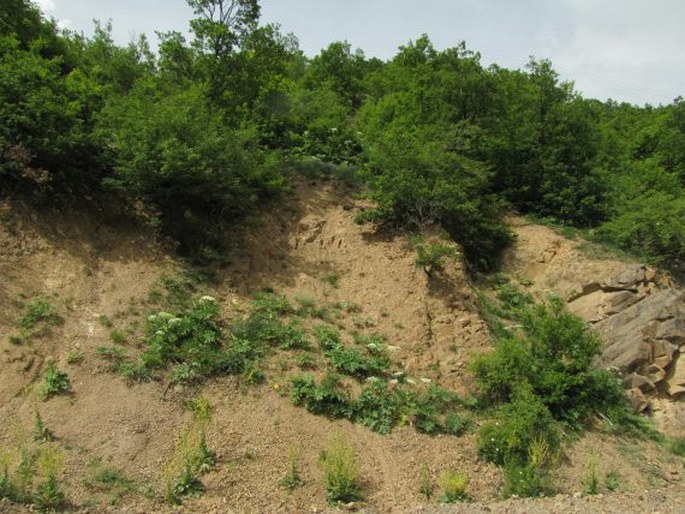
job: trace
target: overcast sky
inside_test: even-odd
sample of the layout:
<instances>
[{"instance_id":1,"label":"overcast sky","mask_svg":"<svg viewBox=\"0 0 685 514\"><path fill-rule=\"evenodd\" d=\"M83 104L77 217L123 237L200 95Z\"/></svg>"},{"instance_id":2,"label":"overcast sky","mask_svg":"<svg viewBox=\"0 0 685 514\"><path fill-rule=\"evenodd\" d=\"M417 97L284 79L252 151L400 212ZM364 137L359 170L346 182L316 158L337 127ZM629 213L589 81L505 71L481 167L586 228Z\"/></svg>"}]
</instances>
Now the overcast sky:
<instances>
[{"instance_id":1,"label":"overcast sky","mask_svg":"<svg viewBox=\"0 0 685 514\"><path fill-rule=\"evenodd\" d=\"M504 67L521 69L532 56L551 59L563 79L575 81L576 89L585 96L605 100L609 98L639 104L667 104L680 95L685 96L685 0L322 0L261 0L263 22L278 22L284 32L294 32L307 55L313 55L333 41L346 40L369 56L387 59L394 55L398 46L427 33L438 50L453 46L465 39L468 49L480 51L483 64L496 63ZM148 34L154 42L154 31L178 30L184 33L192 13L184 0L36 0L46 13L70 29L91 35L94 19L113 22L115 40L123 45L140 33Z\"/></svg>"}]
</instances>

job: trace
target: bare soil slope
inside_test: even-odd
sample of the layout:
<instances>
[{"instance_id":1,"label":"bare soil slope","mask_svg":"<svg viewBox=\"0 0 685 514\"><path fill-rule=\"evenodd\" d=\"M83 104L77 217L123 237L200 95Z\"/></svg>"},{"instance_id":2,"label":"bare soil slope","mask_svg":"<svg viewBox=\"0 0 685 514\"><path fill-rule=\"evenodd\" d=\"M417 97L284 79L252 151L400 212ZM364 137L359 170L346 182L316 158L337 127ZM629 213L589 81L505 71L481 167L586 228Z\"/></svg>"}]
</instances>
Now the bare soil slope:
<instances>
[{"instance_id":1,"label":"bare soil slope","mask_svg":"<svg viewBox=\"0 0 685 514\"><path fill-rule=\"evenodd\" d=\"M152 308L147 300L162 279L180 272L182 265L155 243L153 234L137 226L107 227L81 215L52 213L40 216L18 205L3 204L0 229L0 460L15 465L20 447L32 448L31 434L36 408L55 435L62 462L61 482L73 511L174 512L161 498L164 465L173 457L175 442L189 416L184 402L202 392L216 409L208 433L208 444L217 454L217 467L202 478L207 490L202 497L185 501L182 512L310 512L328 509L319 456L333 431L341 432L353 443L361 464L365 501L358 506L370 511L419 511L426 500L419 492L425 476L435 485L440 471L450 468L469 474L469 497L475 504L462 508L532 513L531 502L486 505L497 499L501 485L500 471L478 459L474 432L461 437L420 435L412 426L397 427L390 436L377 435L365 427L309 414L288 399L289 376L300 372L291 358L276 355L268 362L265 384L251 387L231 377L213 379L196 388L167 388L166 382L130 383L110 372L96 349L113 345L111 333L115 329L123 335L122 347L133 353L139 350L143 321ZM325 183L298 185L291 198L245 228L245 234L226 235L233 243L230 264L220 270L217 284L203 284L197 294L215 295L227 320L243 316L251 294L268 287L294 298L311 298L319 305L343 304L350 307L336 322L343 333L381 333L397 348L392 357L396 367L404 367L410 376L467 392L471 384L466 367L470 355L490 347L486 325L479 317L475 295L459 260L450 263L442 278L430 281L414 264L415 255L407 236L377 233L353 222L354 213L366 206ZM588 456L599 456L599 474L618 469L621 490L643 491L679 481L683 464L652 445L616 441L595 433L571 448L561 463L559 491L572 494L581 490ZM17 320L34 298L44 298L56 307L64 323L38 329L19 343L9 341L18 331ZM37 393L47 357L52 357L71 379L72 391L41 402ZM103 467L120 470L131 482L122 494L93 486L92 476ZM290 449L299 450L303 485L290 493L278 484L286 474ZM582 511L584 503L560 496L552 512ZM601 263L593 272L609 272L611 264ZM668 502L659 507L664 513L676 505Z\"/></svg>"}]
</instances>

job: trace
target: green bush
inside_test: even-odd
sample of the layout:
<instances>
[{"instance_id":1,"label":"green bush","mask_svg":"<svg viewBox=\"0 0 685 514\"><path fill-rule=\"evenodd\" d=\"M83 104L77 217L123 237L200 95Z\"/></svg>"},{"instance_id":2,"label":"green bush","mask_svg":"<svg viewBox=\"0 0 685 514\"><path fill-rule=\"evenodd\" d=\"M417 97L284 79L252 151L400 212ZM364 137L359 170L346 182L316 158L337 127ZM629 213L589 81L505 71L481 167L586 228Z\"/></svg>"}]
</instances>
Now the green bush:
<instances>
[{"instance_id":1,"label":"green bush","mask_svg":"<svg viewBox=\"0 0 685 514\"><path fill-rule=\"evenodd\" d=\"M494 352L480 356L471 364L484 398L494 403L510 401L519 388L529 388L549 410L553 417L573 428L580 428L594 411L619 413L627 408L619 379L603 370L591 369L592 359L600 353L600 341L583 320L566 311L560 299L553 299L548 303L521 309L518 316L522 326L521 334L498 338Z\"/></svg>"},{"instance_id":2,"label":"green bush","mask_svg":"<svg viewBox=\"0 0 685 514\"><path fill-rule=\"evenodd\" d=\"M523 391L518 392L510 403L506 403L496 411L494 417L481 428L478 442L479 454L488 461L501 465L519 466L527 464L529 460L529 449L539 440L545 441L551 452L557 451L560 446L560 434L556 424L551 414L542 401L530 391Z\"/></svg>"},{"instance_id":3,"label":"green bush","mask_svg":"<svg viewBox=\"0 0 685 514\"><path fill-rule=\"evenodd\" d=\"M638 195L621 208L611 219L600 227L598 235L602 240L607 241L654 264L671 267L685 261L685 194L682 190L677 195L670 191L656 191Z\"/></svg>"},{"instance_id":4,"label":"green bush","mask_svg":"<svg viewBox=\"0 0 685 514\"><path fill-rule=\"evenodd\" d=\"M275 156L259 146L257 135L252 129L229 129L221 113L210 109L202 86L192 85L175 92L161 92L153 81L141 81L130 94L110 103L104 111L102 129L109 139L115 160L115 178L107 181L107 186L125 191L128 195L142 198L157 214L161 229L180 243L180 250L201 257L204 250L221 247L226 228L256 208L258 202L274 196L284 188L284 180L277 169Z\"/></svg>"}]
</instances>

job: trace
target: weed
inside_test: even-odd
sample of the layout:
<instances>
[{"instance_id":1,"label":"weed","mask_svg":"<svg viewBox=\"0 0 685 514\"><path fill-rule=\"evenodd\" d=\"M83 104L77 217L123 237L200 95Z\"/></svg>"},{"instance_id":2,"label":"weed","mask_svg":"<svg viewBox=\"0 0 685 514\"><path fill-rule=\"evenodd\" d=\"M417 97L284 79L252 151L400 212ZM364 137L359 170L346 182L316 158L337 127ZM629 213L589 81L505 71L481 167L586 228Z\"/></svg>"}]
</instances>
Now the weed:
<instances>
[{"instance_id":1,"label":"weed","mask_svg":"<svg viewBox=\"0 0 685 514\"><path fill-rule=\"evenodd\" d=\"M214 464L214 455L209 449L206 442L206 428L211 420L212 410L211 406L206 398L200 397L189 404L192 414L192 421L185 425L176 443L173 456L164 469L164 488L166 500L173 505L180 505L184 496L198 496L204 491L204 487L199 479L200 475L212 468Z\"/></svg>"},{"instance_id":2,"label":"weed","mask_svg":"<svg viewBox=\"0 0 685 514\"><path fill-rule=\"evenodd\" d=\"M40 443L46 442L54 440L54 436L52 432L46 427L43 421L39 410L36 408L34 417L33 440Z\"/></svg>"},{"instance_id":3,"label":"weed","mask_svg":"<svg viewBox=\"0 0 685 514\"><path fill-rule=\"evenodd\" d=\"M552 452L549 441L543 437L535 437L529 442L528 451L528 457L526 461L518 460L514 457L509 457L503 468L505 478L504 491L505 496L535 497L545 495L551 491L550 477L548 470L555 463L556 455Z\"/></svg>"},{"instance_id":4,"label":"weed","mask_svg":"<svg viewBox=\"0 0 685 514\"><path fill-rule=\"evenodd\" d=\"M359 500L362 496L360 486L358 481L359 465L352 446L346 438L340 433L336 433L330 439L325 449L321 454L319 461L324 473L324 478L327 491L327 497L330 504L344 503Z\"/></svg>"},{"instance_id":5,"label":"weed","mask_svg":"<svg viewBox=\"0 0 685 514\"><path fill-rule=\"evenodd\" d=\"M43 382L40 388L40 394L43 399L47 399L54 395L69 391L70 389L70 382L67 373L59 370L53 359L49 358L46 361L47 365L46 370L43 376Z\"/></svg>"},{"instance_id":6,"label":"weed","mask_svg":"<svg viewBox=\"0 0 685 514\"><path fill-rule=\"evenodd\" d=\"M439 477L439 486L442 491L442 495L440 497L440 501L444 503L452 503L467 499L467 492L466 492L469 482L468 476L466 474L450 470L444 470Z\"/></svg>"},{"instance_id":7,"label":"weed","mask_svg":"<svg viewBox=\"0 0 685 514\"><path fill-rule=\"evenodd\" d=\"M45 299L41 298L37 298L28 305L25 312L19 320L19 325L22 330L29 331L35 328L40 322L50 325L58 325L62 323L63 319L58 313L56 307Z\"/></svg>"},{"instance_id":8,"label":"weed","mask_svg":"<svg viewBox=\"0 0 685 514\"><path fill-rule=\"evenodd\" d=\"M406 397L398 390L389 390L387 382L379 379L371 379L367 384L353 406L353 414L354 420L364 425L381 434L388 434L399 420L404 409Z\"/></svg>"},{"instance_id":9,"label":"weed","mask_svg":"<svg viewBox=\"0 0 685 514\"><path fill-rule=\"evenodd\" d=\"M310 369L315 369L316 367L315 359L313 355L308 353L303 353L295 357L295 362L299 368L303 370Z\"/></svg>"},{"instance_id":10,"label":"weed","mask_svg":"<svg viewBox=\"0 0 685 514\"><path fill-rule=\"evenodd\" d=\"M618 473L615 469L611 469L606 475L604 481L604 485L607 491L614 492L618 490L620 486L620 477Z\"/></svg>"},{"instance_id":11,"label":"weed","mask_svg":"<svg viewBox=\"0 0 685 514\"><path fill-rule=\"evenodd\" d=\"M339 278L337 274L333 272L329 272L324 274L321 278L322 281L326 283L335 288L339 287L338 286L338 280Z\"/></svg>"},{"instance_id":12,"label":"weed","mask_svg":"<svg viewBox=\"0 0 685 514\"><path fill-rule=\"evenodd\" d=\"M291 399L295 405L302 405L310 412L314 414L327 415L333 417L351 417L352 411L348 394L341 388L341 379L338 375L332 374L327 374L318 385L312 375L305 375L293 378L292 382Z\"/></svg>"},{"instance_id":13,"label":"weed","mask_svg":"<svg viewBox=\"0 0 685 514\"><path fill-rule=\"evenodd\" d=\"M300 457L299 451L292 446L289 450L288 459L288 470L285 476L280 483L286 490L292 491L303 484L301 477L299 461Z\"/></svg>"},{"instance_id":14,"label":"weed","mask_svg":"<svg viewBox=\"0 0 685 514\"><path fill-rule=\"evenodd\" d=\"M113 323L109 317L103 314L98 317L98 319L101 325L106 328L111 328L113 327Z\"/></svg>"},{"instance_id":15,"label":"weed","mask_svg":"<svg viewBox=\"0 0 685 514\"><path fill-rule=\"evenodd\" d=\"M126 343L126 338L125 334L119 329L115 329L110 332L110 339L114 344L123 345Z\"/></svg>"},{"instance_id":16,"label":"weed","mask_svg":"<svg viewBox=\"0 0 685 514\"><path fill-rule=\"evenodd\" d=\"M521 309L533 304L533 299L531 295L522 291L513 284L507 283L498 287L496 295L508 317L515 318L517 312Z\"/></svg>"},{"instance_id":17,"label":"weed","mask_svg":"<svg viewBox=\"0 0 685 514\"><path fill-rule=\"evenodd\" d=\"M22 337L15 334L13 334L8 337L8 341L12 344L17 346L23 344L24 340Z\"/></svg>"},{"instance_id":18,"label":"weed","mask_svg":"<svg viewBox=\"0 0 685 514\"><path fill-rule=\"evenodd\" d=\"M265 291L257 294L252 302L252 313L263 313L268 315L283 316L296 313L296 309L291 305L286 296L279 296L271 291Z\"/></svg>"},{"instance_id":19,"label":"weed","mask_svg":"<svg viewBox=\"0 0 685 514\"><path fill-rule=\"evenodd\" d=\"M685 438L673 438L668 441L668 448L670 452L676 455L681 457L685 457Z\"/></svg>"},{"instance_id":20,"label":"weed","mask_svg":"<svg viewBox=\"0 0 685 514\"><path fill-rule=\"evenodd\" d=\"M163 296L161 292L157 289L153 289L149 291L147 300L150 304L154 305L158 305L163 300Z\"/></svg>"},{"instance_id":21,"label":"weed","mask_svg":"<svg viewBox=\"0 0 685 514\"><path fill-rule=\"evenodd\" d=\"M109 496L108 503L111 505L117 505L121 502L122 498L133 490L134 483L120 470L114 467L107 466L103 467L100 459L94 459L91 463L90 477L85 481L85 485L90 489L99 493L103 493Z\"/></svg>"},{"instance_id":22,"label":"weed","mask_svg":"<svg viewBox=\"0 0 685 514\"><path fill-rule=\"evenodd\" d=\"M598 462L597 464L597 457L593 456L587 460L585 474L583 478L583 493L586 495L595 495L599 493L599 480L597 472Z\"/></svg>"},{"instance_id":23,"label":"weed","mask_svg":"<svg viewBox=\"0 0 685 514\"><path fill-rule=\"evenodd\" d=\"M85 356L84 352L79 349L75 349L68 352L66 356L66 362L71 365L80 364L84 360Z\"/></svg>"},{"instance_id":24,"label":"weed","mask_svg":"<svg viewBox=\"0 0 685 514\"><path fill-rule=\"evenodd\" d=\"M432 496L434 491L434 487L430 472L430 470L426 464L424 464L421 470L419 491L428 501Z\"/></svg>"},{"instance_id":25,"label":"weed","mask_svg":"<svg viewBox=\"0 0 685 514\"><path fill-rule=\"evenodd\" d=\"M358 304L351 302L343 302L342 307L347 313L352 314L361 313L362 311L362 307Z\"/></svg>"},{"instance_id":26,"label":"weed","mask_svg":"<svg viewBox=\"0 0 685 514\"><path fill-rule=\"evenodd\" d=\"M36 491L33 497L33 503L40 512L52 512L58 509L64 504L65 496L61 490L57 478L58 469L61 463L61 456L55 448L50 447L43 450L39 456L38 463L45 480L37 486Z\"/></svg>"}]
</instances>

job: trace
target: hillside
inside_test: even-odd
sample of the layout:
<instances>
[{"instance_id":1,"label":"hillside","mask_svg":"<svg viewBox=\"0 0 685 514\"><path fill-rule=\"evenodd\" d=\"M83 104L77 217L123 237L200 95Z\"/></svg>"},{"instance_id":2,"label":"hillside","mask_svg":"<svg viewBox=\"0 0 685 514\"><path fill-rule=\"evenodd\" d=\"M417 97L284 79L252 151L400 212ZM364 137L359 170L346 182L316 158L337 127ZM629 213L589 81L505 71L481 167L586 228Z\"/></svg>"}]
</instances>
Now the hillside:
<instances>
[{"instance_id":1,"label":"hillside","mask_svg":"<svg viewBox=\"0 0 685 514\"><path fill-rule=\"evenodd\" d=\"M202 395L214 409L205 436L216 465L200 478L206 489L201 497L184 499L184 512L322 511L328 508L319 457L333 433L340 433L351 443L358 458L364 499L355 506L371 511L433 511L419 506L433 504L440 493L438 476L449 468L468 475L468 506L440 507L439 511L552 512L594 511L617 512L634 501L650 510L675 511L684 461L668 453L662 445L611 435L599 427L567 445L555 474L555 490L563 494L538 504L530 501L495 503L501 493L501 470L478 457L476 428L484 422L478 415L467 415L475 425L459 436L421 434L409 423L383 436L360 424L314 415L290 402L291 377L302 374L300 352L277 350L265 359L263 383L252 385L243 377L215 377L185 385L163 381L136 382L117 375L99 347L116 348L135 356L143 351L147 315L159 311L158 298L188 285L192 298L210 295L217 299L222 324L247 318L252 296L268 288L321 313L301 318L304 330L323 324L336 327L347 344L360 335L381 334L393 348L390 371L401 370L418 385L439 384L465 397L473 392L473 377L467 367L473 356L490 349L490 335L478 309L478 295L460 259L450 260L437 281L414 265L415 251L407 235L375 231L352 218L369 206L330 182L300 182L287 200L250 221L243 234L227 234L234 247L210 281L191 279L187 268L148 230L135 224L113 226L95 221L95 217L73 212L37 212L17 203L3 202L0 232L0 341L3 363L0 372L0 436L3 462L13 468L21 459L21 449L39 452L48 447L61 458L59 481L66 495L68 510L155 512L177 511L163 501L165 470L176 454L175 442L192 418L186 403ZM69 375L70 391L41 400L39 392L49 356ZM616 496L574 498L581 490L590 465L602 479L612 472L618 479ZM18 322L37 298L53 307L60 320L52 324L40 321L22 332ZM303 484L289 492L279 484L288 471L295 450ZM615 271L617 262L590 259L583 265L589 276ZM36 410L55 439L42 445L33 440ZM543 246L520 235L519 256ZM318 377L327 365L315 351L311 365ZM420 493L427 483L436 495L430 499ZM353 393L361 385L347 380L344 387ZM535 283L545 284L540 273L531 273ZM38 482L43 473L37 465L33 479Z\"/></svg>"}]
</instances>

